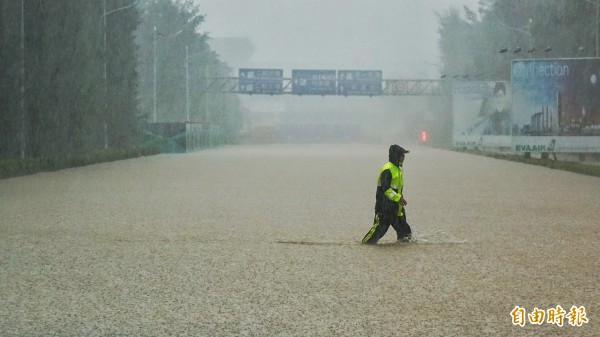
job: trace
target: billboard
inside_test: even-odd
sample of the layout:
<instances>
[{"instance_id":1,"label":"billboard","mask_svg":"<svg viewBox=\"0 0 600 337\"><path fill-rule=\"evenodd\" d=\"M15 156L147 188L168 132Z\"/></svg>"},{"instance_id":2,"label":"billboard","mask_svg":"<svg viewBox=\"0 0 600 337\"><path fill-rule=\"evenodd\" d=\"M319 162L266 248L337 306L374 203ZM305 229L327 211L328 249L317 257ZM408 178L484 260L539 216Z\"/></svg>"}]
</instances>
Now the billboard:
<instances>
[{"instance_id":1,"label":"billboard","mask_svg":"<svg viewBox=\"0 0 600 337\"><path fill-rule=\"evenodd\" d=\"M512 62L511 71L513 98L513 135L519 136L600 136L600 83L598 83L600 75L600 58L578 58L576 59L556 59L516 60Z\"/></svg>"},{"instance_id":2,"label":"billboard","mask_svg":"<svg viewBox=\"0 0 600 337\"><path fill-rule=\"evenodd\" d=\"M511 118L512 114L510 85L503 81L490 82L484 81L469 81L467 82L454 82L452 88L453 132L454 146L465 148L490 147L511 147Z\"/></svg>"},{"instance_id":3,"label":"billboard","mask_svg":"<svg viewBox=\"0 0 600 337\"><path fill-rule=\"evenodd\" d=\"M370 96L377 95L381 95L382 91L382 70L338 70L338 94L343 95L366 95Z\"/></svg>"},{"instance_id":4,"label":"billboard","mask_svg":"<svg viewBox=\"0 0 600 337\"><path fill-rule=\"evenodd\" d=\"M336 95L336 70L292 70L292 94L301 95Z\"/></svg>"},{"instance_id":5,"label":"billboard","mask_svg":"<svg viewBox=\"0 0 600 337\"><path fill-rule=\"evenodd\" d=\"M261 69L243 68L239 70L239 93L256 94L283 94L283 69Z\"/></svg>"}]
</instances>

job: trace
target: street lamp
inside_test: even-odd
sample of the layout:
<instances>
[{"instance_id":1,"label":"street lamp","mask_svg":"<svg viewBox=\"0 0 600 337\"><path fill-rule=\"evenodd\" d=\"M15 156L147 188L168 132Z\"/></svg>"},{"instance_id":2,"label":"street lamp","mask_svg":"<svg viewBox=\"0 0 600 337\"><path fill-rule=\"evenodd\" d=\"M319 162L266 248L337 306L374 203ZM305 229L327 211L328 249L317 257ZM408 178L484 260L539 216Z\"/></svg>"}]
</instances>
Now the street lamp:
<instances>
[{"instance_id":1,"label":"street lamp","mask_svg":"<svg viewBox=\"0 0 600 337\"><path fill-rule=\"evenodd\" d=\"M189 54L189 48L186 44L185 68L186 74L186 121L190 121L190 114L189 109L190 111L189 90L189 58L192 56L206 54L211 51L208 49L206 49L200 52L192 53L194 54ZM205 67L205 78L206 76L206 69Z\"/></svg>"},{"instance_id":2,"label":"street lamp","mask_svg":"<svg viewBox=\"0 0 600 337\"><path fill-rule=\"evenodd\" d=\"M524 34L528 36L528 43L529 45L527 51L529 53L533 52L535 49L532 45L532 40L531 27L533 20L532 18L529 18L528 24L522 27L514 27L507 25L497 18L496 18L498 22L499 25L507 29L515 31ZM518 53L523 50L521 49L523 48L519 47L514 50L513 49L513 53ZM505 53L509 50L506 48L502 48L499 53Z\"/></svg>"},{"instance_id":3,"label":"street lamp","mask_svg":"<svg viewBox=\"0 0 600 337\"><path fill-rule=\"evenodd\" d=\"M108 150L108 134L107 129L108 127L106 119L106 115L108 114L108 96L107 73L107 61L108 57L107 50L107 23L106 19L107 15L126 9L133 7L139 1L137 0L129 5L106 12L106 0L103 0L103 36L104 58L104 62L103 77L105 94L104 105L104 114L105 118L104 125L104 148Z\"/></svg>"},{"instance_id":4,"label":"street lamp","mask_svg":"<svg viewBox=\"0 0 600 337\"><path fill-rule=\"evenodd\" d=\"M160 35L162 40L164 39L176 36L182 32L183 28L172 34L168 35L161 33L157 32L156 26L154 26L154 30L153 53L153 110L153 122L156 123L157 121L157 41L159 40L157 36Z\"/></svg>"},{"instance_id":5,"label":"street lamp","mask_svg":"<svg viewBox=\"0 0 600 337\"><path fill-rule=\"evenodd\" d=\"M185 70L186 72L186 122L189 122L190 120L189 105L190 107L189 98L189 62L188 60L190 55L189 54L189 48L186 44Z\"/></svg>"}]
</instances>

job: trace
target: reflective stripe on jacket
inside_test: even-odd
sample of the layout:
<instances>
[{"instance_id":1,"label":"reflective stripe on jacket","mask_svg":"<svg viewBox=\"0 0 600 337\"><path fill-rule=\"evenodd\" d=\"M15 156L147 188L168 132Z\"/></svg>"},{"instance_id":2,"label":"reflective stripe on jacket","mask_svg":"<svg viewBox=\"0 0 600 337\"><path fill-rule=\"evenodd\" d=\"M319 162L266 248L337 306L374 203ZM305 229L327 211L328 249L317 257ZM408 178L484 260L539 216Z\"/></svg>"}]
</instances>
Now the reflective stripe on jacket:
<instances>
[{"instance_id":1,"label":"reflective stripe on jacket","mask_svg":"<svg viewBox=\"0 0 600 337\"><path fill-rule=\"evenodd\" d=\"M378 180L376 196L375 212L391 215L403 215L402 207L399 207L399 203L402 197L403 181L402 172L402 168L397 166L390 162L388 162L381 168Z\"/></svg>"}]
</instances>

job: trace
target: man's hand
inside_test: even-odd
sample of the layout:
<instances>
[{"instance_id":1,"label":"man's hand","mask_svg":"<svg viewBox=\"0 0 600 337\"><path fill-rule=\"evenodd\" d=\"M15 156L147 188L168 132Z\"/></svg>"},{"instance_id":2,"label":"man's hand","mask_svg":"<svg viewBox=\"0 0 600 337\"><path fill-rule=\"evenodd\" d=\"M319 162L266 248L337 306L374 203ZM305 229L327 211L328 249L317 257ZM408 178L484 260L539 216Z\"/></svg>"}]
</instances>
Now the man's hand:
<instances>
[{"instance_id":1,"label":"man's hand","mask_svg":"<svg viewBox=\"0 0 600 337\"><path fill-rule=\"evenodd\" d=\"M406 206L407 205L407 201L403 198L405 197L401 197L400 203L402 206Z\"/></svg>"}]
</instances>

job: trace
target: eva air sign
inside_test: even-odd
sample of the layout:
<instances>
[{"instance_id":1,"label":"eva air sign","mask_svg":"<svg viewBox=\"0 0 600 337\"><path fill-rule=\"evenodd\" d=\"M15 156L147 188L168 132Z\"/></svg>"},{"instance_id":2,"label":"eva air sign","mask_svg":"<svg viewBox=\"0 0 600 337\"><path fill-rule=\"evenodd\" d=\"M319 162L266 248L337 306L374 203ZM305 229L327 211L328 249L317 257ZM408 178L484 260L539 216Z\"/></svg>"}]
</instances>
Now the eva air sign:
<instances>
[{"instance_id":1,"label":"eva air sign","mask_svg":"<svg viewBox=\"0 0 600 337\"><path fill-rule=\"evenodd\" d=\"M513 137L512 145L514 152L529 153L533 153L556 152L556 144L557 140L556 137Z\"/></svg>"},{"instance_id":2,"label":"eva air sign","mask_svg":"<svg viewBox=\"0 0 600 337\"><path fill-rule=\"evenodd\" d=\"M515 151L518 152L547 152L550 150L547 150L547 146L543 144L532 144L534 145L526 144L516 144L515 147Z\"/></svg>"},{"instance_id":3,"label":"eva air sign","mask_svg":"<svg viewBox=\"0 0 600 337\"><path fill-rule=\"evenodd\" d=\"M512 150L519 153L600 153L600 137L596 136L541 136L537 137L525 136L516 136L512 138Z\"/></svg>"}]
</instances>

